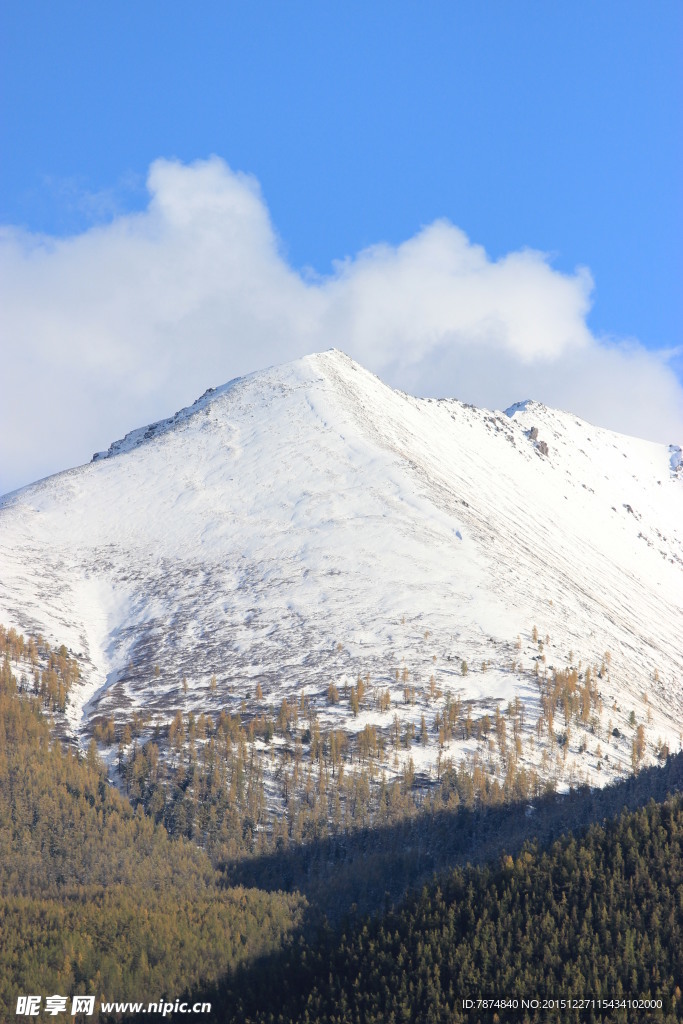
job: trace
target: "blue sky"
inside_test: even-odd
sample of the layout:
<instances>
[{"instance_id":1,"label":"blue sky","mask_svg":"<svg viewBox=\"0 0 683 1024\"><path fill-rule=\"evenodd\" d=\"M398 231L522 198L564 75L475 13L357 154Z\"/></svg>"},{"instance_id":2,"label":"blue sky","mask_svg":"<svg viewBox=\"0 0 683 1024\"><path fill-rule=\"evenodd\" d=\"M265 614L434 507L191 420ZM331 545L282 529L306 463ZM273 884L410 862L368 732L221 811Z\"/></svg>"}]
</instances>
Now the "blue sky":
<instances>
[{"instance_id":1,"label":"blue sky","mask_svg":"<svg viewBox=\"0 0 683 1024\"><path fill-rule=\"evenodd\" d=\"M0 343L16 364L17 375L49 376L83 355L65 350L71 316L78 335L83 316L75 284L55 307L57 284L80 253L108 296L132 287L115 276L105 290L116 234L130 212L153 216L149 172L158 160L187 171L215 154L233 185L248 174L270 225L281 269L312 285L334 282L342 260L360 274L361 254L384 244L393 255L436 222L446 222L465 237L434 238L419 267L433 266L443 243L455 268L458 245L474 263L480 246L490 269L513 254L538 253L537 269L575 288L573 316L591 333L575 342L595 353L605 377L620 380L626 350L637 378L646 352L666 378L669 429L683 424L681 401L683 325L683 6L678 2L594 2L334 3L100 3L2 2L0 69L0 220L12 242L3 263L14 294L45 309L45 323L61 322L65 334L46 339L25 366L20 357L30 333L44 328L15 301ZM149 383L150 368L129 363L129 376L107 390L101 378L121 356L113 335L100 341L89 319L90 341L99 354L81 386L98 391L97 412L85 410L48 454L45 428L0 456L5 465L22 458L0 481L0 491L83 458L112 439L105 431L125 429L194 397L176 383L197 348L179 341L163 382ZM385 342L380 354L358 337L345 347L392 382L429 393L438 379L448 392L483 402L489 397L477 379L486 366L461 344L457 361L424 344L419 366ZM243 341L207 342L205 365L186 385L215 384L249 368L249 351L275 362L301 353L292 339L272 349L251 345L248 318L229 309L215 325L215 333L239 322ZM511 342L503 347L519 372L502 367L515 386L541 389L536 396L552 403L578 401L558 387L564 373L558 340L555 383L538 367L552 355ZM627 406L656 401L657 381L648 391L628 397ZM205 323L215 295L193 298ZM197 172L192 179L199 189L224 188ZM330 347L310 329L302 332L315 348ZM607 410L603 419L620 430L630 426ZM174 186L161 170L157 199ZM599 409L587 399L580 413L600 419ZM608 364L617 347L623 358L614 374ZM344 333L333 324L329 335L344 348ZM192 243L174 238L192 263ZM433 328L448 337L447 313ZM499 297L492 282L489 300L499 314ZM593 287L576 273L588 267ZM493 387L488 404L503 401Z\"/></svg>"}]
</instances>

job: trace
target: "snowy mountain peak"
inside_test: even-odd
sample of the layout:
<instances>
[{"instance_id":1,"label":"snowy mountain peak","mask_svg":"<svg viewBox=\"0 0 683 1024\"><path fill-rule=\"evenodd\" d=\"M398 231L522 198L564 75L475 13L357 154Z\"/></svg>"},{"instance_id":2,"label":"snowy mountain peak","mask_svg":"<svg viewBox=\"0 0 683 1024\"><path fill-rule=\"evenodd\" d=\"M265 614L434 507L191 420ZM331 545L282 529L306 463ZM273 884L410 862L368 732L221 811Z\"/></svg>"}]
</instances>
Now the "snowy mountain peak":
<instances>
[{"instance_id":1,"label":"snowy mountain peak","mask_svg":"<svg viewBox=\"0 0 683 1024\"><path fill-rule=\"evenodd\" d=\"M332 349L325 352L316 353L294 361L233 379L220 387L210 387L189 406L178 411L172 416L132 430L121 439L112 442L108 450L95 453L91 461L95 462L130 451L146 442L159 437L202 412L217 399L234 389L254 387L261 392L270 385L273 398L286 382L296 381L300 384L319 382L327 367L342 366L370 377L382 386L381 382L340 350Z\"/></svg>"},{"instance_id":2,"label":"snowy mountain peak","mask_svg":"<svg viewBox=\"0 0 683 1024\"><path fill-rule=\"evenodd\" d=\"M683 493L680 450L618 435L530 400L498 413L450 400L417 399L392 389L340 351L332 350L230 381L165 420L133 431L85 465L9 495L0 507L0 622L49 637L82 657L84 682L67 709L73 732L87 735L93 716L110 712L119 719L142 709L162 725L181 707L216 712L251 697L258 684L270 705L304 690L331 722L337 712L326 707L327 686L364 675L392 693L405 716L396 674L446 695L459 695L492 712L498 703L520 697L538 715L538 691L529 674L537 665L600 664L609 650L612 669L601 685L616 718L647 696L655 727L678 749L673 721L683 717L681 631L683 599ZM547 639L541 652L531 632Z\"/></svg>"}]
</instances>

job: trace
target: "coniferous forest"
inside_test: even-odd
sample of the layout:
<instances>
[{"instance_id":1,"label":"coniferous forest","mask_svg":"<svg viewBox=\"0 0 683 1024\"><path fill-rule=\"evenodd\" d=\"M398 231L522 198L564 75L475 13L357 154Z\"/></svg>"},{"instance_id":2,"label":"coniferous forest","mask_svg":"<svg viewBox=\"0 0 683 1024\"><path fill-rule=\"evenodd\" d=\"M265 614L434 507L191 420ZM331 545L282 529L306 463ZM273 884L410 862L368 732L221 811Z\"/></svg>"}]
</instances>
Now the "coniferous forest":
<instances>
[{"instance_id":1,"label":"coniferous forest","mask_svg":"<svg viewBox=\"0 0 683 1024\"><path fill-rule=\"evenodd\" d=\"M131 998L131 993L179 993L194 985L215 982L237 965L281 947L283 939L301 923L303 904L301 896L224 886L205 853L187 840L173 838L140 809L136 811L111 787L92 747L84 759L52 737L41 707L46 698L19 695L8 656L0 668L0 1020L14 1019L18 993L92 994L109 1000Z\"/></svg>"},{"instance_id":2,"label":"coniferous forest","mask_svg":"<svg viewBox=\"0 0 683 1024\"><path fill-rule=\"evenodd\" d=\"M683 801L680 796L624 814L606 826L593 826L582 839L564 838L544 852L529 844L515 857L505 855L493 866L457 869L430 884L398 910L292 951L267 965L274 995L264 1006L261 974L257 971L224 989L224 1007L238 1007L234 1020L330 1022L439 1022L564 1020L569 1021L670 1021L683 1019Z\"/></svg>"},{"instance_id":3,"label":"coniferous forest","mask_svg":"<svg viewBox=\"0 0 683 1024\"><path fill-rule=\"evenodd\" d=\"M305 1022L674 1021L683 1019L683 765L681 755L605 791L539 796L530 815L528 804L430 811L285 847L244 850L242 834L233 845L198 844L139 799L136 807L109 784L94 743L84 756L60 741L48 715L61 709L78 668L65 651L40 650L44 668L36 687L23 693L12 666L20 638L4 634L0 672L0 1019L14 1020L17 993L91 993L99 999L153 998L159 993L211 1001L215 1021Z\"/></svg>"}]
</instances>

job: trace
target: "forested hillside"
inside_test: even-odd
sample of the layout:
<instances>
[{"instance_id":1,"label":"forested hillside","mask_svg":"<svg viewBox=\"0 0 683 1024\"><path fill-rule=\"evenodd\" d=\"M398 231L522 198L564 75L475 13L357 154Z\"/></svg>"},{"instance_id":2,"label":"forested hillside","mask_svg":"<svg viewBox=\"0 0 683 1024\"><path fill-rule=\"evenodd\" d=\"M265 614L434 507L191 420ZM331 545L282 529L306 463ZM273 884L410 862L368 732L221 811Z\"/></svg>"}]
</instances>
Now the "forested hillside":
<instances>
[{"instance_id":1,"label":"forested hillside","mask_svg":"<svg viewBox=\"0 0 683 1024\"><path fill-rule=\"evenodd\" d=\"M663 1021L683 1020L683 754L606 790L540 795L533 804L468 800L451 805L447 779L439 803L402 802L400 787L382 819L290 841L245 842L245 821L219 783L218 752L213 752L213 776L203 755L190 773L179 755L177 789L192 814L173 836L149 811L164 775L132 803L110 786L93 741L85 756L61 744L46 714L59 711L78 668L65 649L52 650L41 637L26 641L12 630L0 632L0 1019L13 1019L17 995L31 992L96 995L97 1000L134 999L164 993L213 1003L213 1020L264 1024L414 1022ZM154 770L152 743L132 763ZM131 787L154 777L132 773ZM454 793L462 792L465 778L453 778ZM229 842L211 842L211 826ZM417 896L404 894L431 879ZM208 737L188 736L189 745Z\"/></svg>"},{"instance_id":2,"label":"forested hillside","mask_svg":"<svg viewBox=\"0 0 683 1024\"><path fill-rule=\"evenodd\" d=\"M653 801L636 812L625 812L611 824L593 826L583 839L564 838L546 852L529 845L516 857L504 856L492 867L458 869L432 883L397 911L351 928L340 937L329 933L326 940L268 962L265 974L253 970L222 991L226 1020L318 1024L382 1024L413 1021L425 1024L554 1021L581 1024L588 1022L676 1021L683 1019L683 806L680 795L658 804Z\"/></svg>"},{"instance_id":3,"label":"forested hillside","mask_svg":"<svg viewBox=\"0 0 683 1024\"><path fill-rule=\"evenodd\" d=\"M189 841L174 839L109 786L93 747L84 759L51 737L49 723L40 707L52 703L48 691L36 697L18 693L8 646L0 663L0 1020L14 1019L17 996L28 993L93 994L99 999L129 999L162 992L180 995L186 988L215 982L236 966L276 948L301 922L303 902L296 896L236 888L224 890L206 855Z\"/></svg>"}]
</instances>

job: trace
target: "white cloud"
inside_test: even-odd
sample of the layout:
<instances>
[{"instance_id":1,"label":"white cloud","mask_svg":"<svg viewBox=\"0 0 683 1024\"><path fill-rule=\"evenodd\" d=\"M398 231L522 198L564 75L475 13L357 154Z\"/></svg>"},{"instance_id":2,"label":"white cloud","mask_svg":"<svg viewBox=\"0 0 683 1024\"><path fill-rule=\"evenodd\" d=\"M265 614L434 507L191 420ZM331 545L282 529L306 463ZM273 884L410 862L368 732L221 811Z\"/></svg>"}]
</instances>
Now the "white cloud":
<instances>
[{"instance_id":1,"label":"white cloud","mask_svg":"<svg viewBox=\"0 0 683 1024\"><path fill-rule=\"evenodd\" d=\"M0 492L81 461L131 428L171 413L206 389L239 374L336 345L394 385L416 393L449 395L497 408L530 396L573 411L596 423L665 441L683 436L683 389L664 357L636 345L607 344L593 337L586 324L593 282L587 269L568 276L553 269L544 254L525 249L493 262L455 226L439 220L397 247L379 244L337 264L331 277L311 280L298 273L284 259L257 182L214 158L188 166L163 160L153 163L148 176L149 204L142 213L123 215L68 239L45 238L6 227L0 234L0 296L4 390L0 408Z\"/></svg>"}]
</instances>

